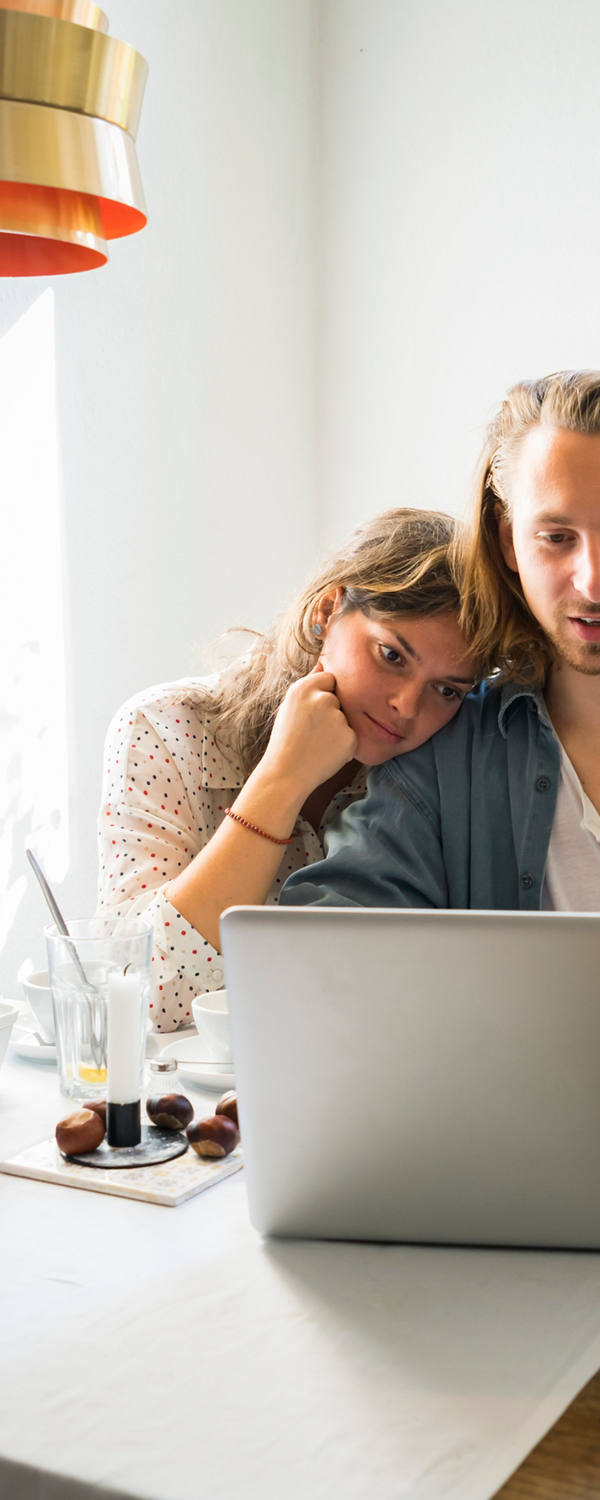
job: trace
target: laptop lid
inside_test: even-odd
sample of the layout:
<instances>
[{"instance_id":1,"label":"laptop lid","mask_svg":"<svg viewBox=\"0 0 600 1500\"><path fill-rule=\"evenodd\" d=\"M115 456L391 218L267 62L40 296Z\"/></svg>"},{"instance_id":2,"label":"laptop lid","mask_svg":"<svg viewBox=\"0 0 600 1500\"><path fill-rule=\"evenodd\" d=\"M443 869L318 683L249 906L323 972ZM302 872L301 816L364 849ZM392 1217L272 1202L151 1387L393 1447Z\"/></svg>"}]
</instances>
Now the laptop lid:
<instances>
[{"instance_id":1,"label":"laptop lid","mask_svg":"<svg viewBox=\"0 0 600 1500\"><path fill-rule=\"evenodd\" d=\"M276 1235L440 1243L600 1248L600 917L590 914L261 907L229 909L221 924L251 1219L259 1231Z\"/></svg>"}]
</instances>

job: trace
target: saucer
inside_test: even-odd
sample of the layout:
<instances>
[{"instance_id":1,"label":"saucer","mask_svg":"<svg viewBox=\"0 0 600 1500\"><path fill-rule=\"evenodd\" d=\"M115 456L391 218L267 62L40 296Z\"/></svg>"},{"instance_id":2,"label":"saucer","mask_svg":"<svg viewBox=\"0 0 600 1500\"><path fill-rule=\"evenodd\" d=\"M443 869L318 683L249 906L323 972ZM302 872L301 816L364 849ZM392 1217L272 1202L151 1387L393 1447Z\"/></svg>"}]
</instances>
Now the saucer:
<instances>
[{"instance_id":1,"label":"saucer","mask_svg":"<svg viewBox=\"0 0 600 1500\"><path fill-rule=\"evenodd\" d=\"M13 1052L18 1056L39 1062L56 1063L57 1056L55 1043L46 1043L39 1040L34 1033L34 1027L22 1022L16 1022L13 1029L9 1045Z\"/></svg>"},{"instance_id":2,"label":"saucer","mask_svg":"<svg viewBox=\"0 0 600 1500\"><path fill-rule=\"evenodd\" d=\"M202 1043L198 1034L181 1038L164 1048L160 1054L161 1058L175 1057L179 1064L179 1073L181 1077L198 1086L223 1092L235 1087L234 1075L230 1065L211 1064L203 1060L201 1056Z\"/></svg>"}]
</instances>

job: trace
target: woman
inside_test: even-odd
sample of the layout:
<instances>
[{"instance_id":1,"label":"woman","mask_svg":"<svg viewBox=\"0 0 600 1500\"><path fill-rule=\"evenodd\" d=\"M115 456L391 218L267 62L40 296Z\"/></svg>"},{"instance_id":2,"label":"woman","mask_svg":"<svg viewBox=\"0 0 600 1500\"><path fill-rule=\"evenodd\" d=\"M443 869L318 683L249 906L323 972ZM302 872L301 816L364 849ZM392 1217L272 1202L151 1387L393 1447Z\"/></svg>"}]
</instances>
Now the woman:
<instances>
[{"instance_id":1,"label":"woman","mask_svg":"<svg viewBox=\"0 0 600 1500\"><path fill-rule=\"evenodd\" d=\"M274 902L288 874L322 857L327 826L342 809L365 793L366 769L419 746L454 716L477 673L457 622L459 596L450 560L454 522L444 514L399 508L364 525L328 563L287 614L253 649L217 677L177 682L146 691L125 705L113 722L107 739L100 824L100 905L151 917L154 925L152 1015L156 1029L165 1032L190 1023L192 996L222 986L224 975L219 948L219 917L229 905Z\"/></svg>"}]
</instances>

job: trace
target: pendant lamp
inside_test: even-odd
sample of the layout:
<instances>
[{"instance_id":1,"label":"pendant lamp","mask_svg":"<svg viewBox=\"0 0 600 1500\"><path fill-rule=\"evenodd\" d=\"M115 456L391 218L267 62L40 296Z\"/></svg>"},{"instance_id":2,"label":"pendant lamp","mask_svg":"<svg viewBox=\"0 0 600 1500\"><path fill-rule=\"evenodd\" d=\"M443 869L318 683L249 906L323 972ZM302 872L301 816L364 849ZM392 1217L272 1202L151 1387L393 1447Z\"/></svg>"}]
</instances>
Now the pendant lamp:
<instances>
[{"instance_id":1,"label":"pendant lamp","mask_svg":"<svg viewBox=\"0 0 600 1500\"><path fill-rule=\"evenodd\" d=\"M147 220L135 146L148 65L134 48L108 35L108 19L92 0L0 0L0 277L48 276L92 269L107 263L109 240L135 233Z\"/></svg>"}]
</instances>

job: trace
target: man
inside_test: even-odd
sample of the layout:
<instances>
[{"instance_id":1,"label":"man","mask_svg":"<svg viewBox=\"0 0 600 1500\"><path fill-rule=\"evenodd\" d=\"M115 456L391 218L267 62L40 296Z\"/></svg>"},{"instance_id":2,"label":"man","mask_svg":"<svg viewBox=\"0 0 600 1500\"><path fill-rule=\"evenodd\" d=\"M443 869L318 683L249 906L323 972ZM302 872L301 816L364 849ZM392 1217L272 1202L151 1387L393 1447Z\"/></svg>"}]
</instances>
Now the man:
<instances>
[{"instance_id":1,"label":"man","mask_svg":"<svg viewBox=\"0 0 600 1500\"><path fill-rule=\"evenodd\" d=\"M464 620L482 662L500 667L498 676L469 695L456 718L418 751L393 759L370 773L367 796L347 809L331 830L325 860L291 876L282 893L283 904L301 904L571 910L600 910L600 372L562 372L512 389L489 433L482 458L473 515L463 544Z\"/></svg>"}]
</instances>

